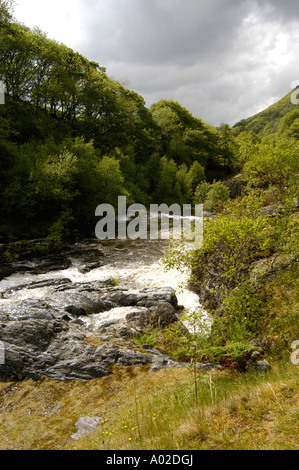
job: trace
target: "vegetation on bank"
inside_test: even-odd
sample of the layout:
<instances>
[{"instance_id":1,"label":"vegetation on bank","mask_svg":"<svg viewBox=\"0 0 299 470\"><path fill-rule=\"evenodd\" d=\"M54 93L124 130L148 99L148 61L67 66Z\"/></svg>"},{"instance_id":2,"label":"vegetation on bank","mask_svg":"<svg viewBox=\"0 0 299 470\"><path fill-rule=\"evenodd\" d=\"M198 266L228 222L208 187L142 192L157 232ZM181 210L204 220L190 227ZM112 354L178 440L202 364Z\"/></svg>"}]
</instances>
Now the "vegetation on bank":
<instances>
[{"instance_id":1,"label":"vegetation on bank","mask_svg":"<svg viewBox=\"0 0 299 470\"><path fill-rule=\"evenodd\" d=\"M240 196L223 204L215 218L207 221L204 227L203 247L197 251L186 252L176 247L168 253L167 267L189 268L192 273L190 283L199 296L202 306L212 315L214 321L211 334L207 336L202 335L201 329L187 340L187 348L179 346L178 350L182 356L191 356L187 349L193 344L194 360L218 361L242 369L251 352L256 349L271 357L272 354L283 357L293 341L299 337L298 280L298 262L299 258L298 239L298 182L299 170L297 157L299 148L297 139L288 139L277 137L269 144L265 145L263 141L249 153L241 171L243 190Z\"/></svg>"}]
</instances>

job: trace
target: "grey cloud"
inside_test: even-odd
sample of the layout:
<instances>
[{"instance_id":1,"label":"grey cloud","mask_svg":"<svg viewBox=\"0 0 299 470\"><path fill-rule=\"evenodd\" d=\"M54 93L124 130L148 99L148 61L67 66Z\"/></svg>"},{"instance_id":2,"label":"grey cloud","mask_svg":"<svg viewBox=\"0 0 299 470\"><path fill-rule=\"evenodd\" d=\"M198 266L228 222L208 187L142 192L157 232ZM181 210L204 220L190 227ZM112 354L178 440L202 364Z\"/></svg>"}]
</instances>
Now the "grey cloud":
<instances>
[{"instance_id":1,"label":"grey cloud","mask_svg":"<svg viewBox=\"0 0 299 470\"><path fill-rule=\"evenodd\" d=\"M210 2L199 0L190 0L186 1L178 0L167 1L163 0L128 0L124 2L120 0L109 0L110 8L108 18L101 15L108 11L102 6L106 1L95 4L95 9L89 8L88 16L90 39L88 43L83 46L95 54L103 57L107 60L132 61L149 64L172 62L185 64L191 63L199 57L206 57L211 52L220 54L233 41L233 33L240 23L244 9L244 3L236 0L230 0L230 8L227 8L227 2L216 0Z\"/></svg>"},{"instance_id":2,"label":"grey cloud","mask_svg":"<svg viewBox=\"0 0 299 470\"><path fill-rule=\"evenodd\" d=\"M258 111L261 106L271 104L271 100L288 93L291 81L299 78L293 75L295 68L295 52L288 63L277 63L276 52L283 54L284 43L280 40L281 33L290 35L285 47L288 55L295 23L298 18L295 1L233 0L91 0L82 2L82 22L85 26L86 40L79 45L80 51L88 57L107 67L107 74L118 80L129 80L128 86L144 96L147 105L164 98L178 101L196 115L215 125L225 122L233 123Z\"/></svg>"},{"instance_id":3,"label":"grey cloud","mask_svg":"<svg viewBox=\"0 0 299 470\"><path fill-rule=\"evenodd\" d=\"M274 18L278 18L283 21L290 21L298 19L298 0L257 0L258 5L263 9L267 10L268 19L270 17Z\"/></svg>"}]
</instances>

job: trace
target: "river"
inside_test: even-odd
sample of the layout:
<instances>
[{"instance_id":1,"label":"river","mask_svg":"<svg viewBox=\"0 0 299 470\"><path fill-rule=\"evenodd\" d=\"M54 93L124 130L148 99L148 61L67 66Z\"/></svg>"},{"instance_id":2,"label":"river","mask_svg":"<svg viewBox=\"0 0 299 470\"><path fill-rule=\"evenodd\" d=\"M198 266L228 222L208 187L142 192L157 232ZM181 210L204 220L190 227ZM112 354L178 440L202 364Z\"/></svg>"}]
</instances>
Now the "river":
<instances>
[{"instance_id":1,"label":"river","mask_svg":"<svg viewBox=\"0 0 299 470\"><path fill-rule=\"evenodd\" d=\"M170 243L166 240L111 240L101 241L94 239L74 246L68 255L68 265L62 264L56 268L52 266L51 270L41 269L43 259L33 259L23 264L21 272L16 272L0 281L0 312L11 318L21 317L24 313L28 317L43 313L44 317L53 312L62 312L66 305L80 302L80 297L88 295L91 299L95 299L95 292L85 286L93 286L110 279L117 288L134 292L146 288L172 287L175 291L179 304L185 307L184 313L189 315L193 312L202 312L197 295L188 289L189 271L182 272L175 269L166 269L164 258ZM91 315L83 320L91 330L105 321L124 317L132 307L120 307ZM203 312L207 327L211 323L207 314ZM86 259L92 260L92 265L86 266Z\"/></svg>"}]
</instances>

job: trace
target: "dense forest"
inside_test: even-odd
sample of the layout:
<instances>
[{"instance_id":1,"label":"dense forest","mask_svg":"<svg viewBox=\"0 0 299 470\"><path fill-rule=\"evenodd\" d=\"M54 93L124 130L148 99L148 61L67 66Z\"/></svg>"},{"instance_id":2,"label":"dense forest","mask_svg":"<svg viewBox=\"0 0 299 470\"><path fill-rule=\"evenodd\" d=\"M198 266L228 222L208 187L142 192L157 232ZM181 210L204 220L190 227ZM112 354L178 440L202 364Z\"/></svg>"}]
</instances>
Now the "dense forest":
<instances>
[{"instance_id":1,"label":"dense forest","mask_svg":"<svg viewBox=\"0 0 299 470\"><path fill-rule=\"evenodd\" d=\"M66 46L48 38L38 29L32 30L14 20L8 7L8 2L1 1L0 49L1 53L0 77L5 87L5 104L0 107L1 233L1 237L48 237L53 241L91 233L95 224L94 212L97 205L103 203L116 204L118 195L126 195L128 203L137 202L147 206L151 203L193 203L197 186L203 182L212 183L234 171L234 147L229 126L224 125L218 130L195 117L176 101L162 100L147 108L142 97L109 77L104 68Z\"/></svg>"}]
</instances>

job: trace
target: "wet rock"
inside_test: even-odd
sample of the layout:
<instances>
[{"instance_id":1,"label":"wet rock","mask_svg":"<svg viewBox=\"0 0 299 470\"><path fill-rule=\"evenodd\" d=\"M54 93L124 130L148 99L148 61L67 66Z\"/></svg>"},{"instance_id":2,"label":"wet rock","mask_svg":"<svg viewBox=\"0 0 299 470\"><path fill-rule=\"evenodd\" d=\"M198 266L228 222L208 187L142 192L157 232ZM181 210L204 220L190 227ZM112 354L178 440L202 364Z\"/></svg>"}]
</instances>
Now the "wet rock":
<instances>
[{"instance_id":1,"label":"wet rock","mask_svg":"<svg viewBox=\"0 0 299 470\"><path fill-rule=\"evenodd\" d=\"M97 268L101 266L101 263L97 262L93 262L95 263L88 263L82 266L80 266L78 267L78 271L84 274L90 272L92 270Z\"/></svg>"},{"instance_id":2,"label":"wet rock","mask_svg":"<svg viewBox=\"0 0 299 470\"><path fill-rule=\"evenodd\" d=\"M170 287L158 287L154 288L145 288L136 292L127 291L123 289L116 289L115 291L107 293L102 299L110 300L113 303L119 306L144 306L148 307L156 305L161 302L170 304L176 308L178 304L177 298L174 290Z\"/></svg>"},{"instance_id":3,"label":"wet rock","mask_svg":"<svg viewBox=\"0 0 299 470\"><path fill-rule=\"evenodd\" d=\"M89 380L105 376L111 373L111 365L125 366L146 365L150 367L153 363L157 367L171 367L175 365L180 366L166 356L156 351L143 352L126 346L122 346L111 342L107 342L99 346L93 346L87 343L85 339L87 331L83 326L61 320L48 321L44 320L27 320L23 321L11 321L4 323L0 323L0 340L4 343L5 359L4 364L0 365L0 379L6 381L15 381L30 378L37 379L43 375L58 380Z\"/></svg>"},{"instance_id":4,"label":"wet rock","mask_svg":"<svg viewBox=\"0 0 299 470\"><path fill-rule=\"evenodd\" d=\"M28 299L30 300L22 300L10 301L3 306L2 307L2 311L0 314L4 315L8 320L12 320L21 319L23 320L32 318L33 319L43 319L52 320L60 316L60 310L55 307L57 306L49 305L45 300Z\"/></svg>"},{"instance_id":5,"label":"wet rock","mask_svg":"<svg viewBox=\"0 0 299 470\"><path fill-rule=\"evenodd\" d=\"M18 242L0 245L0 280L16 272L31 272L35 274L44 274L48 272L56 271L68 268L76 264L83 269L83 272L87 272L103 264L103 259L105 255L99 243L86 243L64 244L51 246L42 240L29 240L27 244L25 245ZM18 261L7 262L5 255L6 252L12 253L12 256Z\"/></svg>"},{"instance_id":6,"label":"wet rock","mask_svg":"<svg viewBox=\"0 0 299 470\"><path fill-rule=\"evenodd\" d=\"M25 288L28 289L33 289L47 287L60 288L63 286L71 284L71 280L67 278L61 278L57 279L47 279L40 281L33 281L29 283L25 284L21 284L9 289L5 292L4 299L5 297L7 298L9 294L15 291L21 290Z\"/></svg>"},{"instance_id":7,"label":"wet rock","mask_svg":"<svg viewBox=\"0 0 299 470\"><path fill-rule=\"evenodd\" d=\"M135 306L137 303L137 294L133 293L120 291L121 292L116 292L112 294L111 293L110 300L111 302L120 306Z\"/></svg>"},{"instance_id":8,"label":"wet rock","mask_svg":"<svg viewBox=\"0 0 299 470\"><path fill-rule=\"evenodd\" d=\"M83 316L87 315L86 314L86 312L83 308L72 305L65 307L65 311L76 317Z\"/></svg>"},{"instance_id":9,"label":"wet rock","mask_svg":"<svg viewBox=\"0 0 299 470\"><path fill-rule=\"evenodd\" d=\"M138 298L138 305L140 305L145 301L156 301L169 303L176 308L178 304L176 295L174 289L170 287L158 287L156 288L145 288L139 291Z\"/></svg>"},{"instance_id":10,"label":"wet rock","mask_svg":"<svg viewBox=\"0 0 299 470\"><path fill-rule=\"evenodd\" d=\"M146 329L157 328L157 327L162 329L179 320L179 315L178 317L177 311L170 303L162 302L158 304L149 308L138 311L131 312L126 315L126 321L132 326L137 329L145 330Z\"/></svg>"},{"instance_id":11,"label":"wet rock","mask_svg":"<svg viewBox=\"0 0 299 470\"><path fill-rule=\"evenodd\" d=\"M1 267L0 265L0 280L1 280L9 276L15 272L13 267L10 265L3 265L3 263Z\"/></svg>"},{"instance_id":12,"label":"wet rock","mask_svg":"<svg viewBox=\"0 0 299 470\"><path fill-rule=\"evenodd\" d=\"M52 271L66 270L72 266L72 264L71 260L68 260L61 257L51 257L48 259L44 259L43 262L36 265L33 270L34 274L45 274Z\"/></svg>"},{"instance_id":13,"label":"wet rock","mask_svg":"<svg viewBox=\"0 0 299 470\"><path fill-rule=\"evenodd\" d=\"M85 314L94 314L103 312L107 310L107 306L105 302L100 299L95 300L87 296L82 296L80 297L79 298L79 304L77 308L80 308L85 311Z\"/></svg>"}]
</instances>

